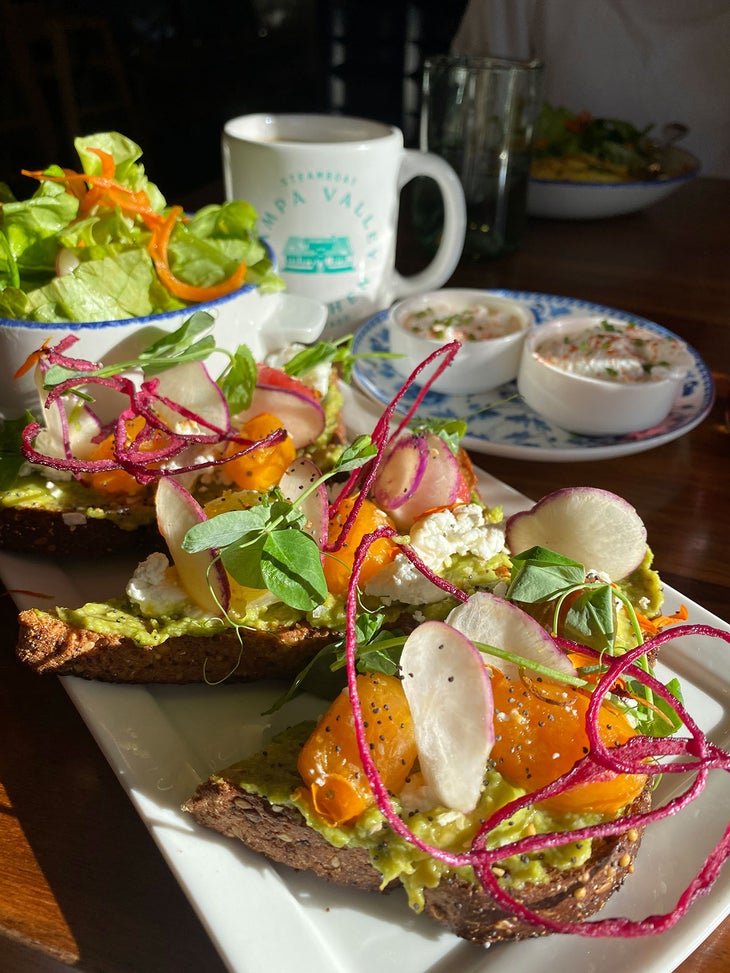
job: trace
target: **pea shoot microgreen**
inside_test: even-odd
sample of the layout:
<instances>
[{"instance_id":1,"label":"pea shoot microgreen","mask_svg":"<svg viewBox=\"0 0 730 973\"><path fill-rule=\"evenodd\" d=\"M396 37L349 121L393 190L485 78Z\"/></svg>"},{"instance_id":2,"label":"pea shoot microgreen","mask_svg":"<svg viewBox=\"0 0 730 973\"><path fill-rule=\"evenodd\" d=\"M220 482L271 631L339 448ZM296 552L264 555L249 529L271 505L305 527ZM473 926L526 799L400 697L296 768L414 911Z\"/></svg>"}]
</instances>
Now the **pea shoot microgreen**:
<instances>
[{"instance_id":1,"label":"pea shoot microgreen","mask_svg":"<svg viewBox=\"0 0 730 973\"><path fill-rule=\"evenodd\" d=\"M218 383L229 405L231 413L237 414L248 408L251 404L257 381L258 373L256 362L248 346L239 345L227 368L218 379Z\"/></svg>"},{"instance_id":2,"label":"pea shoot microgreen","mask_svg":"<svg viewBox=\"0 0 730 973\"><path fill-rule=\"evenodd\" d=\"M308 692L325 699L333 699L346 684L345 667L345 636L321 649L299 673L285 692L275 701L267 712L269 714L277 711L301 693ZM405 638L400 632L395 635L395 652L392 645L381 646L388 642L390 634L382 628L385 617L382 613L365 611L358 615L355 622L356 639L358 647L358 669L361 673L378 671L391 675L397 674L400 651Z\"/></svg>"},{"instance_id":3,"label":"pea shoot microgreen","mask_svg":"<svg viewBox=\"0 0 730 973\"><path fill-rule=\"evenodd\" d=\"M564 637L610 655L618 654L615 604L618 600L624 607L636 644L644 640L631 600L619 585L611 585L605 582L586 582L584 565L546 549L536 547L513 557L512 575L506 597L535 613L542 604L551 614L542 619L554 633L560 629ZM631 709L631 715L643 734L654 736L666 736L676 731L682 725L675 712L638 680L625 676L624 682L639 704ZM674 679L666 684L673 696L681 702L680 682ZM644 655L637 664L646 671L650 671L649 661Z\"/></svg>"},{"instance_id":4,"label":"pea shoot microgreen","mask_svg":"<svg viewBox=\"0 0 730 973\"><path fill-rule=\"evenodd\" d=\"M50 389L72 378L82 384L85 378L94 377L110 377L140 367L147 376L153 376L163 371L185 362L205 360L216 348L215 341L212 335L206 333L213 327L214 319L208 312L196 311L174 332L163 335L141 352L137 358L108 365L87 371L81 371L58 364L51 365L44 377L44 388Z\"/></svg>"},{"instance_id":5,"label":"pea shoot microgreen","mask_svg":"<svg viewBox=\"0 0 730 973\"><path fill-rule=\"evenodd\" d=\"M427 418L424 422L411 423L409 427L414 433L429 432L439 436L454 455L458 455L462 440L467 430L467 424L465 420L453 419Z\"/></svg>"},{"instance_id":6,"label":"pea shoot microgreen","mask_svg":"<svg viewBox=\"0 0 730 973\"><path fill-rule=\"evenodd\" d=\"M616 634L615 630L614 591L606 582L586 584L584 567L578 562L541 547L534 547L512 558L513 569L506 598L523 606L546 605L553 618L544 618L545 623L551 622L552 632L557 631L560 614L564 610L561 628L566 636L600 651L613 651Z\"/></svg>"},{"instance_id":7,"label":"pea shoot microgreen","mask_svg":"<svg viewBox=\"0 0 730 973\"><path fill-rule=\"evenodd\" d=\"M300 377L323 363L337 364L345 382L349 383L351 378L352 370L357 360L363 358L392 358L401 356L388 352L382 352L352 353L353 335L347 335L333 341L323 340L306 347L297 352L283 367L287 374L293 377Z\"/></svg>"},{"instance_id":8,"label":"pea shoot microgreen","mask_svg":"<svg viewBox=\"0 0 730 973\"><path fill-rule=\"evenodd\" d=\"M225 569L235 581L246 587L268 590L284 603L295 609L308 611L322 604L328 595L319 546L307 530L306 518L301 509L305 500L327 480L337 474L358 468L374 457L376 449L369 436L359 436L346 447L331 469L313 481L292 501L286 500L278 488L263 496L260 503L248 509L221 513L192 527L183 540L183 549L190 553L211 549L216 551Z\"/></svg>"}]
</instances>

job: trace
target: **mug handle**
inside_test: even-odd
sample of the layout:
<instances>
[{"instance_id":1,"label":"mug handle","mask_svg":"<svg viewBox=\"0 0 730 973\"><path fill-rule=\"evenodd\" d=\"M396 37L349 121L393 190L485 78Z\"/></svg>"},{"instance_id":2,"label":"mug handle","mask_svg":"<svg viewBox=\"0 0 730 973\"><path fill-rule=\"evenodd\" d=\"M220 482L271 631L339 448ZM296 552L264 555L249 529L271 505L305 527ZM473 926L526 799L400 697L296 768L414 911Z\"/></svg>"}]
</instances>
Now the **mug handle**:
<instances>
[{"instance_id":1,"label":"mug handle","mask_svg":"<svg viewBox=\"0 0 730 973\"><path fill-rule=\"evenodd\" d=\"M394 271L392 289L394 298L401 298L425 291L437 289L446 283L456 268L463 250L466 228L466 206L462 185L455 171L444 159L432 153L406 148L399 173L398 184L399 191L416 176L428 176L436 182L441 192L444 209L444 224L439 247L432 261L419 273L405 277Z\"/></svg>"}]
</instances>

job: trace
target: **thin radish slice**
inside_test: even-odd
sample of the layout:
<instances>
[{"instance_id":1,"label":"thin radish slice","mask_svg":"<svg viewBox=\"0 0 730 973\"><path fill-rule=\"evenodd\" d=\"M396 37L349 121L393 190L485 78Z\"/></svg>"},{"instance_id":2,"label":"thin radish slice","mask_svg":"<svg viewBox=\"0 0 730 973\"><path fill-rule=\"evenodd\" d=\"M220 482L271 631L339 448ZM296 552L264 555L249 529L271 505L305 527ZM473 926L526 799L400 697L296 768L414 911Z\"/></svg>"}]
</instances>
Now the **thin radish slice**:
<instances>
[{"instance_id":1,"label":"thin radish slice","mask_svg":"<svg viewBox=\"0 0 730 973\"><path fill-rule=\"evenodd\" d=\"M373 484L372 496L375 501L382 509L394 511L410 500L421 483L428 463L429 452L425 437L419 435L411 434L399 438L388 451Z\"/></svg>"},{"instance_id":2,"label":"thin radish slice","mask_svg":"<svg viewBox=\"0 0 730 973\"><path fill-rule=\"evenodd\" d=\"M576 675L576 669L556 642L540 624L518 607L497 596L487 592L476 592L465 602L451 610L445 621L472 641L505 650L566 675ZM518 677L518 666L495 656L489 656L488 663L512 678Z\"/></svg>"},{"instance_id":3,"label":"thin radish slice","mask_svg":"<svg viewBox=\"0 0 730 973\"><path fill-rule=\"evenodd\" d=\"M488 756L494 743L493 704L490 679L482 656L470 640L449 625L438 621L428 621L417 627L406 640L400 662L404 690L412 715L421 771L428 787L438 803L467 814L475 808L482 789Z\"/></svg>"},{"instance_id":4,"label":"thin radish slice","mask_svg":"<svg viewBox=\"0 0 730 973\"><path fill-rule=\"evenodd\" d=\"M56 276L64 276L72 273L80 264L80 260L74 251L64 247L60 247L57 253L55 264Z\"/></svg>"},{"instance_id":5,"label":"thin radish slice","mask_svg":"<svg viewBox=\"0 0 730 973\"><path fill-rule=\"evenodd\" d=\"M259 414L268 413L277 417L291 437L295 448L300 449L312 444L324 431L326 423L325 411L319 401L308 392L306 394L291 388L278 388L267 386L256 386L250 407L238 415L242 423Z\"/></svg>"},{"instance_id":6,"label":"thin radish slice","mask_svg":"<svg viewBox=\"0 0 730 973\"><path fill-rule=\"evenodd\" d=\"M284 498L293 503L322 476L320 470L312 461L305 457L300 457L284 473L278 484ZM307 519L307 529L321 549L327 535L328 523L328 499L324 484L320 483L300 504L300 509Z\"/></svg>"},{"instance_id":7,"label":"thin radish slice","mask_svg":"<svg viewBox=\"0 0 730 973\"><path fill-rule=\"evenodd\" d=\"M187 490L173 479L166 476L159 481L156 493L156 506L158 527L167 544L171 556L177 570L180 582L189 597L205 612L214 615L219 615L228 608L230 598L230 588L226 572L216 557L216 552L210 549L191 554L183 550L182 542L188 530L194 525L207 519L203 509Z\"/></svg>"},{"instance_id":8,"label":"thin radish slice","mask_svg":"<svg viewBox=\"0 0 730 973\"><path fill-rule=\"evenodd\" d=\"M81 459L87 459L95 449L93 441L102 431L102 423L96 409L92 409L84 398L72 394L65 398L48 401L48 392L43 386L44 376L47 370L46 364L42 359L35 371L34 378L41 406L44 410L45 428L41 429L36 440L36 448L52 457L62 458L68 453Z\"/></svg>"},{"instance_id":9,"label":"thin radish slice","mask_svg":"<svg viewBox=\"0 0 730 973\"><path fill-rule=\"evenodd\" d=\"M76 397L65 400L55 400L49 405L44 414L45 427L40 430L35 440L36 449L50 457L63 458L69 454L83 460L91 456L95 448L94 440L102 433L102 425L96 413L85 403Z\"/></svg>"},{"instance_id":10,"label":"thin radish slice","mask_svg":"<svg viewBox=\"0 0 730 973\"><path fill-rule=\"evenodd\" d=\"M430 432L420 437L423 441L426 451L426 465L416 487L404 501L394 503L379 503L392 518L397 528L404 531L420 516L427 511L453 505L454 503L468 499L469 490L464 491L465 484L464 477L456 457L440 437ZM399 491L407 487L406 482L399 489L392 477L388 491L392 497L399 497ZM397 450L400 438L388 448L388 458ZM377 490L379 477L376 477L375 486Z\"/></svg>"},{"instance_id":11,"label":"thin radish slice","mask_svg":"<svg viewBox=\"0 0 730 973\"><path fill-rule=\"evenodd\" d=\"M179 409L174 405L170 407L161 402L154 402L154 409L166 423L174 428L180 418L189 417L196 419L207 428L227 432L230 427L230 414L224 394L201 361L192 361L178 365L163 372L157 378L156 394L161 398L180 405Z\"/></svg>"},{"instance_id":12,"label":"thin radish slice","mask_svg":"<svg viewBox=\"0 0 730 973\"><path fill-rule=\"evenodd\" d=\"M586 569L603 573L616 582L625 577L641 564L646 554L647 531L636 509L620 496L605 490L591 487L574 487L561 489L546 496L529 510L518 513L509 518L506 524L506 543L513 556L535 546L541 546L573 559L583 565Z\"/></svg>"}]
</instances>

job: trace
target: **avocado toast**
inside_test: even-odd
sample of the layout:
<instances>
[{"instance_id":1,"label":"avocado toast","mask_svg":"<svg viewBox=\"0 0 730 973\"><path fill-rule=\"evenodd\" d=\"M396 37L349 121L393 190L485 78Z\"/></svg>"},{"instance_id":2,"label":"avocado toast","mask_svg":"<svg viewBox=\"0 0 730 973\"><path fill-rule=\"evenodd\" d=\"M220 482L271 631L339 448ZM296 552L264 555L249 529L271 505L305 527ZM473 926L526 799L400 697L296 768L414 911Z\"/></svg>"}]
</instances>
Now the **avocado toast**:
<instances>
[{"instance_id":1,"label":"avocado toast","mask_svg":"<svg viewBox=\"0 0 730 973\"><path fill-rule=\"evenodd\" d=\"M643 936L670 928L710 883L729 851L727 838L716 846L695 882L670 913L638 920L624 917L591 920L633 870L644 827L685 807L702 790L691 783L685 792L652 808L652 793L661 774L730 768L729 756L704 738L683 706L678 684L661 685L653 674L653 662L682 614L646 625L624 599L618 599L647 637L634 628L633 649L616 634L621 626L602 630L612 644L592 647L596 633L581 642L550 633L518 606L516 596L536 587L535 571L558 565L530 552L515 558L506 598L482 592L461 599L444 621L424 621L408 635L365 645L358 639L356 578L349 602L345 689L323 704L318 722L295 725L267 742L264 749L210 776L182 806L202 825L237 840L273 861L357 890L406 893L410 907L471 942L486 944L561 932L592 936ZM596 579L589 576L551 601L561 634L587 606L583 595L597 592ZM531 510L531 527L509 518L507 536L536 530L541 513ZM662 760L691 753L697 761L677 765ZM676 636L691 634L703 626L681 626ZM395 665L388 672L382 662L387 648ZM563 501L545 497L542 511ZM726 632L702 632L730 641Z\"/></svg>"},{"instance_id":2,"label":"avocado toast","mask_svg":"<svg viewBox=\"0 0 730 973\"><path fill-rule=\"evenodd\" d=\"M288 420L293 427L286 444L287 456L310 454L326 466L330 450L334 455L344 439L338 374L322 345L319 354L309 348L310 369L306 364L296 377L282 368L256 364L243 344L222 374L214 381L204 363L215 350L212 316L198 311L178 331L153 343L134 361L107 367L72 357L74 338L70 335L52 348L42 348L24 367L35 367L39 398L38 419L30 414L5 422L1 429L0 549L62 557L96 553L147 552L165 548L156 526L154 496L156 479L165 474L179 476L203 503L255 476L250 470L236 472L236 455L254 449ZM285 417L277 423L270 419L272 405Z\"/></svg>"},{"instance_id":3,"label":"avocado toast","mask_svg":"<svg viewBox=\"0 0 730 973\"><path fill-rule=\"evenodd\" d=\"M364 607L387 627L408 630L423 618L444 618L454 604L454 592L493 591L507 580L512 564L501 513L480 497L473 468L460 445L460 424L413 429L410 413L392 430L393 403L369 436L358 437L330 459L326 473L310 457L299 455L288 468L282 463L269 483L242 479L250 488L232 489L202 504L176 476L161 476L155 492L156 520L168 554L154 553L140 565L123 591L107 602L22 612L17 656L36 671L116 681L182 682L271 676L290 678L326 644L341 639L346 627L345 602L359 543L373 530L385 533L370 546L360 577ZM644 614L658 614L661 602L658 578L647 566L645 532L635 512L627 518L632 533L622 548L629 551L609 573L619 581L631 577L633 600L643 599ZM580 532L571 510L562 517ZM243 462L268 455L260 448Z\"/></svg>"}]
</instances>

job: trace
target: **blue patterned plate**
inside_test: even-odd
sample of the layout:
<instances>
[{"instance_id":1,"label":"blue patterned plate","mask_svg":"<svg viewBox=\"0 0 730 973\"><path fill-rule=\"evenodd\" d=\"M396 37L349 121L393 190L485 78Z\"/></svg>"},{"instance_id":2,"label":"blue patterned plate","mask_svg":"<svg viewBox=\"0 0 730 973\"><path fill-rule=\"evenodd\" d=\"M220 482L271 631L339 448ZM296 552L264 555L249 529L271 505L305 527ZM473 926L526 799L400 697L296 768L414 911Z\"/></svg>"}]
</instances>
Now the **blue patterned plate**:
<instances>
[{"instance_id":1,"label":"blue patterned plate","mask_svg":"<svg viewBox=\"0 0 730 973\"><path fill-rule=\"evenodd\" d=\"M466 419L468 429L462 444L469 449L489 454L546 461L578 461L616 457L657 447L686 433L700 423L710 411L714 398L714 384L707 366L694 349L688 347L693 361L681 394L667 418L659 425L640 432L617 436L585 436L562 430L530 409L520 398L515 381L484 393L458 396L429 391L419 409L418 417ZM524 301L531 308L538 326L561 315L606 315L639 325L666 336L677 337L655 323L635 315L578 299L530 292L496 290L491 293ZM353 374L359 386L381 403L388 404L401 387L402 381L387 359L363 358L356 363ZM386 311L381 311L357 330L352 350L357 354L390 352L390 335ZM401 402L404 409L413 401L418 389L412 387Z\"/></svg>"}]
</instances>

